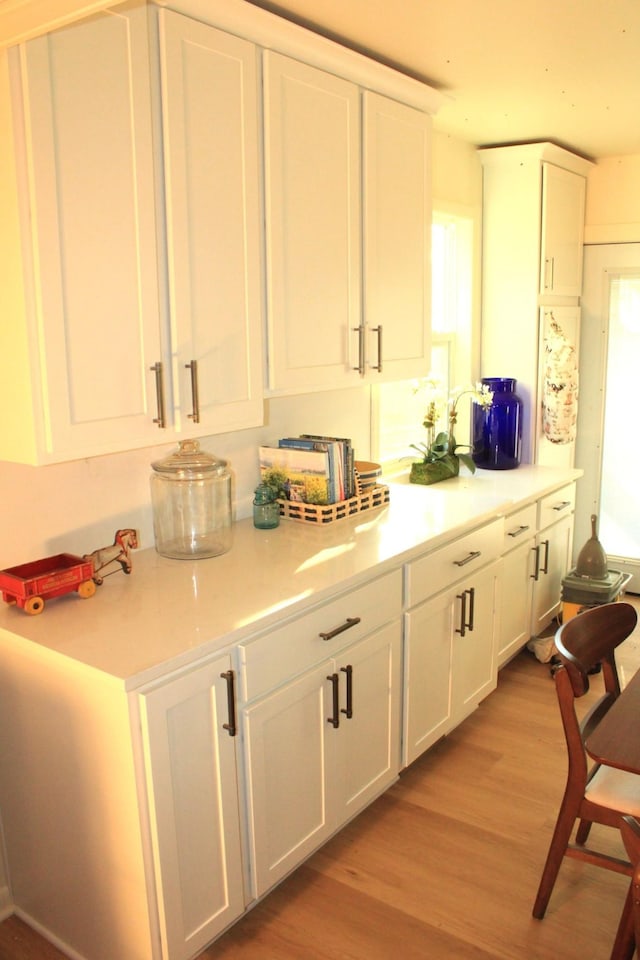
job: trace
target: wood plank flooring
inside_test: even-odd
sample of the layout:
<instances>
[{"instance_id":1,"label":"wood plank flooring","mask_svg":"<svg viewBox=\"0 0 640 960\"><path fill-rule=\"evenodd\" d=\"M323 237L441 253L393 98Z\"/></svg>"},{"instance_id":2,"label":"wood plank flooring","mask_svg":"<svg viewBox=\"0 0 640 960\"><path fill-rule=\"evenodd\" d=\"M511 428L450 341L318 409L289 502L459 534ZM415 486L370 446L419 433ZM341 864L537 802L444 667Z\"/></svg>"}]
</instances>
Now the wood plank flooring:
<instances>
[{"instance_id":1,"label":"wood plank flooring","mask_svg":"<svg viewBox=\"0 0 640 960\"><path fill-rule=\"evenodd\" d=\"M408 960L608 960L627 886L627 879L596 867L565 860L544 921L531 918L531 909L564 784L565 752L555 693L548 667L524 651L501 672L498 688L464 724L404 772L399 781L197 959L202 960L392 960L397 956ZM63 955L13 916L0 925L0 960L64 960ZM640 667L640 630L621 647L619 662L623 678ZM615 832L594 825L591 840L620 855L623 849ZM585 703L599 695L602 680L596 675ZM627 597L639 608L639 599Z\"/></svg>"}]
</instances>

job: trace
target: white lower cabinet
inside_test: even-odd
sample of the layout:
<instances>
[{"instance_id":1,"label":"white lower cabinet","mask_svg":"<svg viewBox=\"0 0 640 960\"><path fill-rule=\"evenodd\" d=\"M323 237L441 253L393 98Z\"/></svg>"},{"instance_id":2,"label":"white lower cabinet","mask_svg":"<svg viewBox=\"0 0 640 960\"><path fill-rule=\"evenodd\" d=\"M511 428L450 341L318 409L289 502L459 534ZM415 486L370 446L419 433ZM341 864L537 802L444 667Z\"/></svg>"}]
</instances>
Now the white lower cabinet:
<instances>
[{"instance_id":1,"label":"white lower cabinet","mask_svg":"<svg viewBox=\"0 0 640 960\"><path fill-rule=\"evenodd\" d=\"M474 710L483 698L495 688L497 681L496 632L500 585L501 564L498 560L502 548L503 520L495 521L407 565L407 593L409 609L405 616L405 690L403 763L409 764ZM447 588L436 594L445 584Z\"/></svg>"},{"instance_id":2,"label":"white lower cabinet","mask_svg":"<svg viewBox=\"0 0 640 960\"><path fill-rule=\"evenodd\" d=\"M575 496L575 484L571 484L544 498L538 504L538 533L534 549L533 590L533 603L531 623L531 635L536 636L551 622L560 609L562 586L562 581L571 568L573 537Z\"/></svg>"},{"instance_id":3,"label":"white lower cabinet","mask_svg":"<svg viewBox=\"0 0 640 960\"><path fill-rule=\"evenodd\" d=\"M401 671L400 571L395 572L293 624L299 646L310 659L322 651L326 654L310 668L241 708L241 719L245 749L249 830L249 859L252 865L252 895L261 896L397 778L400 764ZM276 635L259 639L256 651L248 650L245 655L247 678L259 668L260 648L271 649L277 658L280 638ZM393 611L395 619L378 628L376 621ZM347 602L357 615L344 617L340 606ZM348 637L366 634L348 645ZM368 633L367 620L374 630Z\"/></svg>"},{"instance_id":4,"label":"white lower cabinet","mask_svg":"<svg viewBox=\"0 0 640 960\"><path fill-rule=\"evenodd\" d=\"M502 564L502 583L498 640L498 669L502 666L526 644L530 638L533 587L534 557L536 548L537 508L534 503L505 518L504 554Z\"/></svg>"},{"instance_id":5,"label":"white lower cabinet","mask_svg":"<svg viewBox=\"0 0 640 960\"><path fill-rule=\"evenodd\" d=\"M138 695L146 777L147 811L153 851L153 868L157 899L157 919L163 960L186 960L201 950L245 910L234 721L234 709L230 707L233 679L230 656L222 656Z\"/></svg>"}]
</instances>

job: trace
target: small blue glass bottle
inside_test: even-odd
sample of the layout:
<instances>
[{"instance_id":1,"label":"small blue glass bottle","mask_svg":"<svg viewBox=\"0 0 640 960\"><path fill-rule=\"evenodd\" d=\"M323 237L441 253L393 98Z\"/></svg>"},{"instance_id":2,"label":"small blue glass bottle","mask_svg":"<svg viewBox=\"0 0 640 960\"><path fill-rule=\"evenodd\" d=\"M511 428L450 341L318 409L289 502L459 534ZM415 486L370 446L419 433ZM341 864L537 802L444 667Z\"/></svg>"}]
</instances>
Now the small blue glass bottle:
<instances>
[{"instance_id":1,"label":"small blue glass bottle","mask_svg":"<svg viewBox=\"0 0 640 960\"><path fill-rule=\"evenodd\" d=\"M255 489L253 504L253 522L255 527L259 529L272 529L278 527L280 520L280 506L276 498L274 491L266 484L261 484Z\"/></svg>"},{"instance_id":2,"label":"small blue glass bottle","mask_svg":"<svg viewBox=\"0 0 640 960\"><path fill-rule=\"evenodd\" d=\"M487 469L503 470L516 468L520 463L522 438L522 402L516 393L516 380L511 378L483 378L481 382L493 392L493 399L490 408L485 408L474 402L473 406L472 441L472 456L477 467Z\"/></svg>"}]
</instances>

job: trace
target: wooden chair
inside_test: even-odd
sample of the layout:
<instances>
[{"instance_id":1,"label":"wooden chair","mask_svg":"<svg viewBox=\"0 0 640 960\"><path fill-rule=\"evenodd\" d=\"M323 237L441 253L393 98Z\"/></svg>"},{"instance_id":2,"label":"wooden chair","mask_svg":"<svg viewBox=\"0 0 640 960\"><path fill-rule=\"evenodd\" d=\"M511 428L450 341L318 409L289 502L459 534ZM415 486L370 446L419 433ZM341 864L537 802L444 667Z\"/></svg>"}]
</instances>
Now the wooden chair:
<instances>
[{"instance_id":1,"label":"wooden chair","mask_svg":"<svg viewBox=\"0 0 640 960\"><path fill-rule=\"evenodd\" d=\"M533 909L533 916L539 920L543 918L564 857L568 856L631 876L631 867L628 862L594 850L585 846L593 822L619 828L624 815L629 814L640 817L640 776L623 771L592 763L586 753L584 742L621 692L615 660L615 650L634 630L637 620L635 609L628 603L614 602L591 608L571 619L557 631L555 642L562 664L555 673L554 678L568 752L568 770L565 790ZM601 662L605 692L581 722L576 712L575 701L589 691L589 672ZM579 819L575 843L570 842L572 830Z\"/></svg>"},{"instance_id":2,"label":"wooden chair","mask_svg":"<svg viewBox=\"0 0 640 960\"><path fill-rule=\"evenodd\" d=\"M623 816L620 827L622 839L633 870L631 882L623 910L611 955L610 960L631 960L640 943L640 822L632 816Z\"/></svg>"}]
</instances>

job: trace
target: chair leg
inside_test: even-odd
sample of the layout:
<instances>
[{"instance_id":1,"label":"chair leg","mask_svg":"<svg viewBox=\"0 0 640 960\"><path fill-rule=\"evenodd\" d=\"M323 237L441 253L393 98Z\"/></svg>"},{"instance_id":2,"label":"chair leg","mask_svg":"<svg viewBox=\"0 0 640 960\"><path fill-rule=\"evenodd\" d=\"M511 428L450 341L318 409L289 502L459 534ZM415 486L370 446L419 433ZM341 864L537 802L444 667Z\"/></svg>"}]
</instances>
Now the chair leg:
<instances>
[{"instance_id":1,"label":"chair leg","mask_svg":"<svg viewBox=\"0 0 640 960\"><path fill-rule=\"evenodd\" d=\"M533 917L537 919L543 918L561 866L571 835L576 818L576 806L568 805L565 798L560 810L548 852L532 913Z\"/></svg>"},{"instance_id":2,"label":"chair leg","mask_svg":"<svg viewBox=\"0 0 640 960\"><path fill-rule=\"evenodd\" d=\"M625 901L618 928L610 956L610 960L632 960L635 952L634 911L633 913L633 897L634 893L632 880Z\"/></svg>"},{"instance_id":3,"label":"chair leg","mask_svg":"<svg viewBox=\"0 0 640 960\"><path fill-rule=\"evenodd\" d=\"M585 844L588 838L592 824L592 822L584 819L580 821L576 834L576 843L581 846Z\"/></svg>"}]
</instances>

